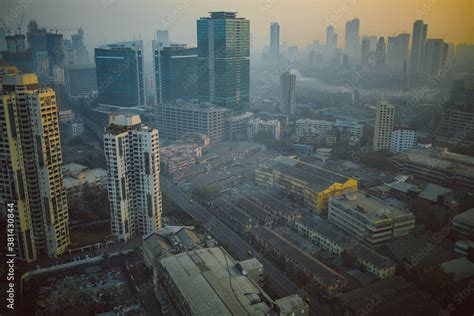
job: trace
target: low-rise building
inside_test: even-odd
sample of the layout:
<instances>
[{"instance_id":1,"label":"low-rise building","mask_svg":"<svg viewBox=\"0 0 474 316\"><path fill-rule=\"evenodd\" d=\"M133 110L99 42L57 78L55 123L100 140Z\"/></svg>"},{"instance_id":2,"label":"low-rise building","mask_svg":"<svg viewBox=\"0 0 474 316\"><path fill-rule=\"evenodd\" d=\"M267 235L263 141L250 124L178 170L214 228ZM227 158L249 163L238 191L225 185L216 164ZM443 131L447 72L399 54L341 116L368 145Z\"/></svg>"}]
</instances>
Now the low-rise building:
<instances>
[{"instance_id":1,"label":"low-rise building","mask_svg":"<svg viewBox=\"0 0 474 316\"><path fill-rule=\"evenodd\" d=\"M209 136L206 134L199 133L195 132L190 132L183 134L183 135L179 141L176 142L179 144L196 144L204 148L208 146L209 146L210 142Z\"/></svg>"},{"instance_id":2,"label":"low-rise building","mask_svg":"<svg viewBox=\"0 0 474 316\"><path fill-rule=\"evenodd\" d=\"M71 138L82 135L84 132L84 125L82 121L80 120L75 120L62 124L61 125L61 130L66 138Z\"/></svg>"},{"instance_id":3,"label":"low-rise building","mask_svg":"<svg viewBox=\"0 0 474 316\"><path fill-rule=\"evenodd\" d=\"M81 189L85 186L94 187L99 187L105 189L106 185L107 177L107 170L100 168L89 169L89 167L85 166L75 163L71 163L63 166L64 178L64 186L68 194L75 194L79 193Z\"/></svg>"},{"instance_id":4,"label":"low-rise building","mask_svg":"<svg viewBox=\"0 0 474 316\"><path fill-rule=\"evenodd\" d=\"M328 217L330 222L334 223L339 228L347 232L370 247L376 247L387 243L396 238L407 235L414 228L415 222L415 216L409 211L375 198L364 192L359 191L331 199L329 205Z\"/></svg>"},{"instance_id":5,"label":"low-rise building","mask_svg":"<svg viewBox=\"0 0 474 316\"><path fill-rule=\"evenodd\" d=\"M464 186L474 190L474 157L454 153L450 152L446 149L415 149L393 157L394 165L401 171L412 174L419 178L443 185L456 187Z\"/></svg>"},{"instance_id":6,"label":"low-rise building","mask_svg":"<svg viewBox=\"0 0 474 316\"><path fill-rule=\"evenodd\" d=\"M253 273L249 273L248 268L252 270L257 269L257 276L260 277L260 271L264 267L260 264L256 264L256 260L239 262L234 259L222 248L215 247L195 250L181 253L161 259L156 268L157 272L160 276L159 283L161 290L165 292L169 301L179 314L186 315L289 315L296 314L304 316L309 315L308 305L300 298L292 296L273 302L253 278Z\"/></svg>"},{"instance_id":7,"label":"low-rise building","mask_svg":"<svg viewBox=\"0 0 474 316\"><path fill-rule=\"evenodd\" d=\"M310 284L314 282L314 284L328 295L334 295L345 287L347 283L347 279L336 271L314 257L306 253L280 235L263 226L258 226L252 229L252 235L258 244L267 251L278 257L286 263L302 273L307 277Z\"/></svg>"},{"instance_id":8,"label":"low-rise building","mask_svg":"<svg viewBox=\"0 0 474 316\"><path fill-rule=\"evenodd\" d=\"M73 111L71 110L62 110L58 112L59 122L61 124L69 122L74 120L75 116Z\"/></svg>"},{"instance_id":9,"label":"low-rise building","mask_svg":"<svg viewBox=\"0 0 474 316\"><path fill-rule=\"evenodd\" d=\"M248 122L247 127L247 136L249 140L252 140L256 135L261 134L265 134L276 140L279 140L281 136L281 131L280 122L277 120L262 121L264 120L258 119L253 119Z\"/></svg>"},{"instance_id":10,"label":"low-rise building","mask_svg":"<svg viewBox=\"0 0 474 316\"><path fill-rule=\"evenodd\" d=\"M244 113L233 115L229 118L229 141L240 141L248 139L247 132L249 122L253 119L254 115L250 112L244 112Z\"/></svg>"},{"instance_id":11,"label":"low-rise building","mask_svg":"<svg viewBox=\"0 0 474 316\"><path fill-rule=\"evenodd\" d=\"M455 216L454 215L453 221L453 225L456 232L460 235L464 237L469 239L474 240L474 208L473 208L466 211Z\"/></svg>"},{"instance_id":12,"label":"low-rise building","mask_svg":"<svg viewBox=\"0 0 474 316\"><path fill-rule=\"evenodd\" d=\"M272 161L268 161L260 165L256 172L256 182L261 185L265 185L275 188L282 193L301 203L313 210L320 213L326 209L330 198L341 195L345 193L357 191L358 181L356 180L314 165L295 159L287 157L278 157Z\"/></svg>"},{"instance_id":13,"label":"low-rise building","mask_svg":"<svg viewBox=\"0 0 474 316\"><path fill-rule=\"evenodd\" d=\"M195 145L173 145L165 147L160 147L160 161L163 167L164 173L168 174L172 174L178 170L186 169L199 163L198 159L202 156L202 151L200 146L193 144Z\"/></svg>"},{"instance_id":14,"label":"low-rise building","mask_svg":"<svg viewBox=\"0 0 474 316\"><path fill-rule=\"evenodd\" d=\"M222 141L228 138L228 120L231 114L230 110L207 103L197 104L195 103L178 102L174 103L161 104L158 108L156 117L158 129L160 130L160 138L179 139L188 132L205 134L209 137L210 143Z\"/></svg>"},{"instance_id":15,"label":"low-rise building","mask_svg":"<svg viewBox=\"0 0 474 316\"><path fill-rule=\"evenodd\" d=\"M299 212L293 207L285 203L269 194L259 191L257 191L249 196L248 198L271 213L273 215L278 217L283 218L290 222L294 220L299 217Z\"/></svg>"},{"instance_id":16,"label":"low-rise building","mask_svg":"<svg viewBox=\"0 0 474 316\"><path fill-rule=\"evenodd\" d=\"M321 219L315 219L305 216L296 220L293 225L293 229L300 234L319 246L319 247L341 257L344 251L349 252L355 256L357 260L357 264L363 267L369 272L381 279L385 279L394 275L396 266L394 261L360 244L356 241L346 236L334 226Z\"/></svg>"},{"instance_id":17,"label":"low-rise building","mask_svg":"<svg viewBox=\"0 0 474 316\"><path fill-rule=\"evenodd\" d=\"M414 283L410 283L401 277L396 276L349 292L344 293L336 298L336 307L343 315L350 316L367 315L371 316L380 315L390 315L394 314L401 315L418 315L421 311L425 315L438 315L442 307L428 294L418 289Z\"/></svg>"},{"instance_id":18,"label":"low-rise building","mask_svg":"<svg viewBox=\"0 0 474 316\"><path fill-rule=\"evenodd\" d=\"M395 127L392 132L390 153L395 154L399 154L408 151L417 147L417 133L415 128L399 127Z\"/></svg>"},{"instance_id":19,"label":"low-rise building","mask_svg":"<svg viewBox=\"0 0 474 316\"><path fill-rule=\"evenodd\" d=\"M460 240L456 242L455 245L454 251L459 254L463 256L468 256L468 255L470 251L474 251L474 241L464 240Z\"/></svg>"}]
</instances>

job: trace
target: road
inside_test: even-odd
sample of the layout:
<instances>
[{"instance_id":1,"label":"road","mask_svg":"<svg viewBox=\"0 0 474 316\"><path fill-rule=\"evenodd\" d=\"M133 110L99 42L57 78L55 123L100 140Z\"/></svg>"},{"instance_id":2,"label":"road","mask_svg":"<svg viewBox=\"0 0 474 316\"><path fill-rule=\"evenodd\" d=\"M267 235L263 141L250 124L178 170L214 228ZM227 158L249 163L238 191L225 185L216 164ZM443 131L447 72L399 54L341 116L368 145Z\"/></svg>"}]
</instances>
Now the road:
<instances>
[{"instance_id":1,"label":"road","mask_svg":"<svg viewBox=\"0 0 474 316\"><path fill-rule=\"evenodd\" d=\"M211 234L222 244L227 245L232 253L236 255L238 260L248 259L250 257L249 253L256 257L264 266L264 268L270 278L273 289L282 297L298 293L298 287L284 274L267 259L257 253L243 238L238 235L215 216L205 208L194 202L189 201L187 194L183 192L168 179L161 177L161 190L180 207L196 220L207 226L206 224L211 225Z\"/></svg>"}]
</instances>

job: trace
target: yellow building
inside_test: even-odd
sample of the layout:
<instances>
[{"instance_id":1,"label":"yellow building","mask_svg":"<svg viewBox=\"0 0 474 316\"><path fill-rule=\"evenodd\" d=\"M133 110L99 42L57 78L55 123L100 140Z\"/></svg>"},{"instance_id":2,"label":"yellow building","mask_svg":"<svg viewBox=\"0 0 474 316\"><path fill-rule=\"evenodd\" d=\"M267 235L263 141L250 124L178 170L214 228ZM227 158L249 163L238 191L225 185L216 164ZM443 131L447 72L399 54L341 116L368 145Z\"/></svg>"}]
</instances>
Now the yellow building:
<instances>
[{"instance_id":1,"label":"yellow building","mask_svg":"<svg viewBox=\"0 0 474 316\"><path fill-rule=\"evenodd\" d=\"M327 209L330 198L339 196L345 193L357 191L358 185L358 181L320 167L291 158L287 157L278 157L272 161L264 162L256 171L256 181L258 184L273 187L316 212L320 213Z\"/></svg>"},{"instance_id":2,"label":"yellow building","mask_svg":"<svg viewBox=\"0 0 474 316\"><path fill-rule=\"evenodd\" d=\"M38 255L56 256L65 252L69 246L68 211L62 172L62 158L56 100L55 94L52 89L39 89L37 76L33 74L8 74L3 77L0 110L0 128L7 133L0 133L0 180L0 203L14 203L13 213L15 220L15 249L18 257L28 261L35 260Z\"/></svg>"}]
</instances>

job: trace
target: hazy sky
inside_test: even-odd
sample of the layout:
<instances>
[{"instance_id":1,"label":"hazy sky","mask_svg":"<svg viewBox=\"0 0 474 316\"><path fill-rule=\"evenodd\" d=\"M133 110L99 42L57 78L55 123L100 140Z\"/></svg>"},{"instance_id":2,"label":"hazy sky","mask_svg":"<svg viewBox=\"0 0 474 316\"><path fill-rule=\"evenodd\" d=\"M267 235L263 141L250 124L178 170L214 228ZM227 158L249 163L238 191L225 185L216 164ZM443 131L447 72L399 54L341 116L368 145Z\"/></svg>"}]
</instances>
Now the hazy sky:
<instances>
[{"instance_id":1,"label":"hazy sky","mask_svg":"<svg viewBox=\"0 0 474 316\"><path fill-rule=\"evenodd\" d=\"M414 20L422 19L429 24L428 38L443 38L449 42L474 42L474 0L239 0L58 0L0 0L2 18L10 25L15 25L20 12L25 6L24 30L30 18L35 17L40 25L50 28L72 28L83 27L89 52L93 53L93 48L106 42L131 39L140 37L147 42L151 40L156 29L169 28L171 40L196 45L196 19L207 15L207 11L217 11L221 10L238 11L240 16L250 19L254 47L260 49L269 42L269 26L271 21L278 21L281 26L281 42L286 41L291 45L305 46L314 39L323 40L325 28L329 22L334 25L339 37L339 47L343 46L345 21L357 17L361 20L360 35L381 35L385 36L405 31L411 33ZM71 32L63 31L66 38Z\"/></svg>"}]
</instances>

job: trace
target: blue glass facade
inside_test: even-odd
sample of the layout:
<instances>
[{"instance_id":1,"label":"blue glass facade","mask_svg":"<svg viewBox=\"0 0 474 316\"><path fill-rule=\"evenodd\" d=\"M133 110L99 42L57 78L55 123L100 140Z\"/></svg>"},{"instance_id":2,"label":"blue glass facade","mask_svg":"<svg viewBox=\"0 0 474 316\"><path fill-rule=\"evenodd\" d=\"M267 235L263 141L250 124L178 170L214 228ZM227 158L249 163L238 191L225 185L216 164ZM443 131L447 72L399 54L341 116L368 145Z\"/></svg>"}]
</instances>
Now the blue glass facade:
<instances>
[{"instance_id":1,"label":"blue glass facade","mask_svg":"<svg viewBox=\"0 0 474 316\"><path fill-rule=\"evenodd\" d=\"M249 106L250 83L250 21L243 18L237 18L235 13L229 12L212 12L210 17L202 18L197 21L198 63L199 84L198 85L199 101L204 102L212 102L216 104L237 111L245 110Z\"/></svg>"},{"instance_id":2,"label":"blue glass facade","mask_svg":"<svg viewBox=\"0 0 474 316\"><path fill-rule=\"evenodd\" d=\"M101 104L120 107L130 107L145 106L144 72L143 67L143 46L141 41L135 41L122 44L113 44L100 48L95 48L95 57L97 78L98 96L98 102Z\"/></svg>"},{"instance_id":3,"label":"blue glass facade","mask_svg":"<svg viewBox=\"0 0 474 316\"><path fill-rule=\"evenodd\" d=\"M184 100L197 99L198 74L197 71L197 48L188 48L183 45L173 45L170 47L166 47L159 51L156 48L154 52L155 76L157 103L159 104L168 102L179 99ZM158 63L161 65L157 68Z\"/></svg>"}]
</instances>

